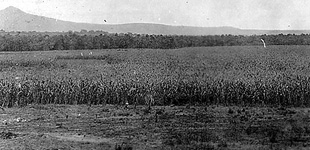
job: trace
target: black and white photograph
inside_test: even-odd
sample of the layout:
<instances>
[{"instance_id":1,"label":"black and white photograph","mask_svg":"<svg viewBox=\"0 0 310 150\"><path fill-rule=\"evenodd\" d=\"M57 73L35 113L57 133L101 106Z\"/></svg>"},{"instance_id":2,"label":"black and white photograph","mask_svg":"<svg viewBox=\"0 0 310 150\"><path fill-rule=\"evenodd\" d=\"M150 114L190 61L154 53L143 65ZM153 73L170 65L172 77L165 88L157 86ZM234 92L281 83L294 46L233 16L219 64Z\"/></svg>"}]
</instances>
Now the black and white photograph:
<instances>
[{"instance_id":1,"label":"black and white photograph","mask_svg":"<svg viewBox=\"0 0 310 150\"><path fill-rule=\"evenodd\" d=\"M304 0L0 0L0 150L310 150L310 0Z\"/></svg>"}]
</instances>

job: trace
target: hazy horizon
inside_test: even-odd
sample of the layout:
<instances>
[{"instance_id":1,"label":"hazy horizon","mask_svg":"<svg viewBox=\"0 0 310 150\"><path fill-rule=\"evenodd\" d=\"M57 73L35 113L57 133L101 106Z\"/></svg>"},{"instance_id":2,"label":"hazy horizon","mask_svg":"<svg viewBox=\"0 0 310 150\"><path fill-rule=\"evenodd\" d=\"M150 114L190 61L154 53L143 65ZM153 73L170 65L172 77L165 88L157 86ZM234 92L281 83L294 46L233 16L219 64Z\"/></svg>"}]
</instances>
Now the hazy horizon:
<instances>
[{"instance_id":1,"label":"hazy horizon","mask_svg":"<svg viewBox=\"0 0 310 150\"><path fill-rule=\"evenodd\" d=\"M163 24L177 26L215 27L223 27L228 26L243 29L274 30L310 30L310 20L306 20L310 13L308 9L310 5L310 1L304 0L275 0L271 1L267 0L82 0L78 1L72 0L16 0L12 1L6 0L0 0L0 8L1 10L11 6L18 8L27 13L58 19L66 21L89 23L102 24L115 24L138 23L150 23Z\"/></svg>"}]
</instances>

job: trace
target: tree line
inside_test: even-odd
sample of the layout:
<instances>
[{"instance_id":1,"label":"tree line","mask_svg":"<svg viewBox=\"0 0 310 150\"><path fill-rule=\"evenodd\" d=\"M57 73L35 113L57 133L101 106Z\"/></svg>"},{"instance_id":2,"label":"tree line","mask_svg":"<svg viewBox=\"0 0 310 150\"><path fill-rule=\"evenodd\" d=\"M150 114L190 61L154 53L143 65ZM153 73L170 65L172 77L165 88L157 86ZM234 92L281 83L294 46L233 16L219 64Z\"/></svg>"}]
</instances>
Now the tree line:
<instances>
[{"instance_id":1,"label":"tree line","mask_svg":"<svg viewBox=\"0 0 310 150\"><path fill-rule=\"evenodd\" d=\"M64 50L100 49L115 49L138 48L163 49L167 49L187 47L221 46L239 46L258 45L262 45L261 40L263 38L267 45L310 45L310 34L304 34L299 35L291 34L284 35L282 34L276 35L254 35L250 36L236 35L216 35L196 36L174 35L159 35L137 34L128 33L124 34L101 32L86 32L88 31L75 32L69 31L71 32L47 33L48 32L37 33L31 32L31 34L24 33L22 34L14 32L15 33L0 33L0 51L31 51Z\"/></svg>"}]
</instances>

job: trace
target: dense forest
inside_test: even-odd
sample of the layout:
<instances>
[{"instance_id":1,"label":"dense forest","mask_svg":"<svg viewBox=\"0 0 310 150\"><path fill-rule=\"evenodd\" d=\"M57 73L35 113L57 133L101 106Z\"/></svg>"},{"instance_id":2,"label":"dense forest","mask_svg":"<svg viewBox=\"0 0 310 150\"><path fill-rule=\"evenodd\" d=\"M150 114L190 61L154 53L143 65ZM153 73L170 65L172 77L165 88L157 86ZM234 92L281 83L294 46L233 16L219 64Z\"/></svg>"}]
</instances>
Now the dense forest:
<instances>
[{"instance_id":1,"label":"dense forest","mask_svg":"<svg viewBox=\"0 0 310 150\"><path fill-rule=\"evenodd\" d=\"M64 32L54 33L42 32L43 33L36 32L1 32L0 37L0 51L19 51L64 50L98 49L114 49L137 48L166 49L188 47L220 46L237 46L258 45L262 44L260 39L264 39L267 45L310 45L310 34L305 34L297 35L293 34L283 35L284 34L274 35L254 35L250 36L236 35L220 35L198 36L161 35L135 34L130 33L122 34L113 33L115 34L99 31L87 31L83 30L80 32Z\"/></svg>"}]
</instances>

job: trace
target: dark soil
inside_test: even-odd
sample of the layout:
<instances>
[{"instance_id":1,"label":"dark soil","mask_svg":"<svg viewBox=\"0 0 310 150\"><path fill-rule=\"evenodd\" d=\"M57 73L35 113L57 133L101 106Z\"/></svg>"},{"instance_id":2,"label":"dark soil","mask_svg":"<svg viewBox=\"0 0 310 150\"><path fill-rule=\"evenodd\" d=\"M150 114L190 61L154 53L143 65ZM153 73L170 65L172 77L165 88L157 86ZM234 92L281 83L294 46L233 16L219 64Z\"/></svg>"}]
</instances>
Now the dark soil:
<instances>
[{"instance_id":1,"label":"dark soil","mask_svg":"<svg viewBox=\"0 0 310 150\"><path fill-rule=\"evenodd\" d=\"M153 107L151 111L147 111L145 106L138 106L135 110L133 106L127 107L110 105L102 106L70 105L31 105L21 108L10 108L0 112L0 149L90 149L159 149L286 149L310 149L310 120L308 109L302 108L295 109L277 108L263 108L219 107L211 106L207 107L179 106L174 107L168 106L159 106Z\"/></svg>"}]
</instances>

